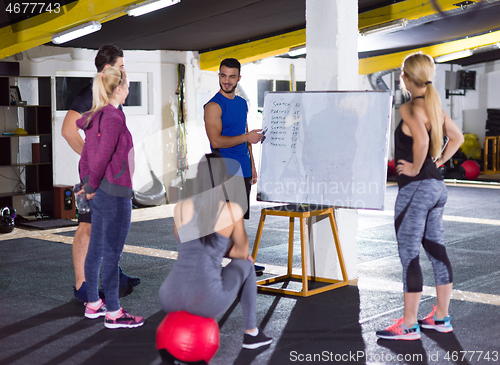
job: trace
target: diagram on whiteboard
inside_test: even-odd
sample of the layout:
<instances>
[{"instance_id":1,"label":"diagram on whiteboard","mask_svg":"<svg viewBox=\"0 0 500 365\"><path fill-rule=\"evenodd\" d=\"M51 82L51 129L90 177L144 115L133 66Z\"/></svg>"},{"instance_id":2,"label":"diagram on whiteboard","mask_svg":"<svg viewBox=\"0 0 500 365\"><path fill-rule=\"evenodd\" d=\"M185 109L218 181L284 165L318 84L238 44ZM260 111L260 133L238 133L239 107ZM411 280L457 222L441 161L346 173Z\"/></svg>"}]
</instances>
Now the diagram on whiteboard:
<instances>
[{"instance_id":1,"label":"diagram on whiteboard","mask_svg":"<svg viewBox=\"0 0 500 365\"><path fill-rule=\"evenodd\" d=\"M263 128L267 128L266 138L262 146L261 167L257 199L262 201L369 209L383 209L387 171L387 156L391 110L391 95L385 92L354 91L352 92L279 92L269 93L265 96Z\"/></svg>"}]
</instances>

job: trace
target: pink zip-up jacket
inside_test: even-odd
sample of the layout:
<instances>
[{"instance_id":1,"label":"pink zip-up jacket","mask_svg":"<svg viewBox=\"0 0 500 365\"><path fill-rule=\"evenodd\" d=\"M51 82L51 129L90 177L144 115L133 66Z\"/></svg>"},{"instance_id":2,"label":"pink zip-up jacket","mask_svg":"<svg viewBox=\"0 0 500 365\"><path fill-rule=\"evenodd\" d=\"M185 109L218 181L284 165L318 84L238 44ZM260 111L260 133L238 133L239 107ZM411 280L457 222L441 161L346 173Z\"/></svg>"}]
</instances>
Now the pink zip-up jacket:
<instances>
[{"instance_id":1,"label":"pink zip-up jacket","mask_svg":"<svg viewBox=\"0 0 500 365\"><path fill-rule=\"evenodd\" d=\"M85 115L76 122L78 128L84 130L86 137L79 164L80 180L86 184L84 190L91 195L98 187L110 195L129 198L133 196L132 183L132 177L134 169L134 154L132 137L127 127L124 113L113 106L109 104L94 114L87 126Z\"/></svg>"}]
</instances>

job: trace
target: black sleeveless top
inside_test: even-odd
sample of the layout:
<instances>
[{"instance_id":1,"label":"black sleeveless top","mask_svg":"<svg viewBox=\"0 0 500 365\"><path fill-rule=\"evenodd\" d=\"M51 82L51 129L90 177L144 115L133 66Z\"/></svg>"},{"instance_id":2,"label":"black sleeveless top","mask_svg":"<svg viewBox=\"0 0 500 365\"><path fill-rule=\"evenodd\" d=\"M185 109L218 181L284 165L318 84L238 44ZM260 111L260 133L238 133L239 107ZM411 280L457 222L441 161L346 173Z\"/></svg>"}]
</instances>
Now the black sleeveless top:
<instances>
[{"instance_id":1,"label":"black sleeveless top","mask_svg":"<svg viewBox=\"0 0 500 365\"><path fill-rule=\"evenodd\" d=\"M413 138L405 134L402 129L403 121L402 119L395 131L395 159L396 167L399 160L404 160L413 163ZM412 177L405 175L400 175L396 174L399 188L401 188L411 182L429 179L443 180L441 174L433 162L429 150L427 156L420 171L416 176Z\"/></svg>"}]
</instances>

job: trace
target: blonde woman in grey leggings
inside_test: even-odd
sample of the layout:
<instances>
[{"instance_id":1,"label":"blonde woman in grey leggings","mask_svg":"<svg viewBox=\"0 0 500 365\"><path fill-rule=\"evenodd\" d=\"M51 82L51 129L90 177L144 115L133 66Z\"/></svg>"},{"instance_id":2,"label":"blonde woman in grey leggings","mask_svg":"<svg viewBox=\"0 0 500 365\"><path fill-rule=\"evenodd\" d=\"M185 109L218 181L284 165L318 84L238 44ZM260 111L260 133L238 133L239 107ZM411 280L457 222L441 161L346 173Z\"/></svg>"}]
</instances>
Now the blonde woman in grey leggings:
<instances>
[{"instance_id":1,"label":"blonde woman in grey leggings","mask_svg":"<svg viewBox=\"0 0 500 365\"><path fill-rule=\"evenodd\" d=\"M442 217L444 207L447 197L446 188L438 168L453 156L463 142L463 135L453 121L442 109L438 93L431 83L435 73L435 66L433 58L420 52L409 56L404 60L401 75L402 90L413 99L399 108L402 119L395 132L395 153L397 177L399 189L395 210L395 224L399 255L403 268L404 298L404 316L386 329L375 332L378 338L392 340L418 340L421 336L420 327L446 333L453 330L448 310L452 291L452 270L444 244ZM417 321L418 309L422 294L422 275L419 260L420 244L424 247L426 253L433 265L437 296L437 306L424 318ZM444 135L449 141L443 145Z\"/></svg>"}]
</instances>

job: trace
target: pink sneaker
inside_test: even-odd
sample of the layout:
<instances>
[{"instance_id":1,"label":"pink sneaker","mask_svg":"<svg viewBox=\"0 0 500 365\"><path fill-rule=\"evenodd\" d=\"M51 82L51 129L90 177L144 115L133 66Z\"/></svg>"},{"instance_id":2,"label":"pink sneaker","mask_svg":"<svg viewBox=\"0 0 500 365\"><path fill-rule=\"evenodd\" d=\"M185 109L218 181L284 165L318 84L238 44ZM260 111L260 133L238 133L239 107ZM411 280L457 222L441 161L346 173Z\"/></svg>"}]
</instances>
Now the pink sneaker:
<instances>
[{"instance_id":1,"label":"pink sneaker","mask_svg":"<svg viewBox=\"0 0 500 365\"><path fill-rule=\"evenodd\" d=\"M443 333L447 333L453 331L453 328L451 322L451 317L447 316L442 319L438 319L435 315L436 309L437 307L433 305L433 310L424 318L418 321L421 327L425 329L433 329L439 332Z\"/></svg>"},{"instance_id":2,"label":"pink sneaker","mask_svg":"<svg viewBox=\"0 0 500 365\"><path fill-rule=\"evenodd\" d=\"M116 317L111 317L107 312L105 319L104 324L106 328L114 329L117 328L133 328L142 326L145 322L144 318L139 316L134 316L130 315L127 311L124 311L121 307L118 314Z\"/></svg>"},{"instance_id":3,"label":"pink sneaker","mask_svg":"<svg viewBox=\"0 0 500 365\"><path fill-rule=\"evenodd\" d=\"M85 314L84 314L86 318L95 319L99 317L107 315L106 314L106 305L104 300L100 299L100 304L96 307L91 307L89 303L86 304Z\"/></svg>"},{"instance_id":4,"label":"pink sneaker","mask_svg":"<svg viewBox=\"0 0 500 365\"><path fill-rule=\"evenodd\" d=\"M417 340L421 338L420 328L418 324L414 324L411 328L407 327L404 323L405 319L402 318L398 320L392 320L396 322L396 323L383 330L376 331L376 336L381 339L396 340Z\"/></svg>"}]
</instances>

